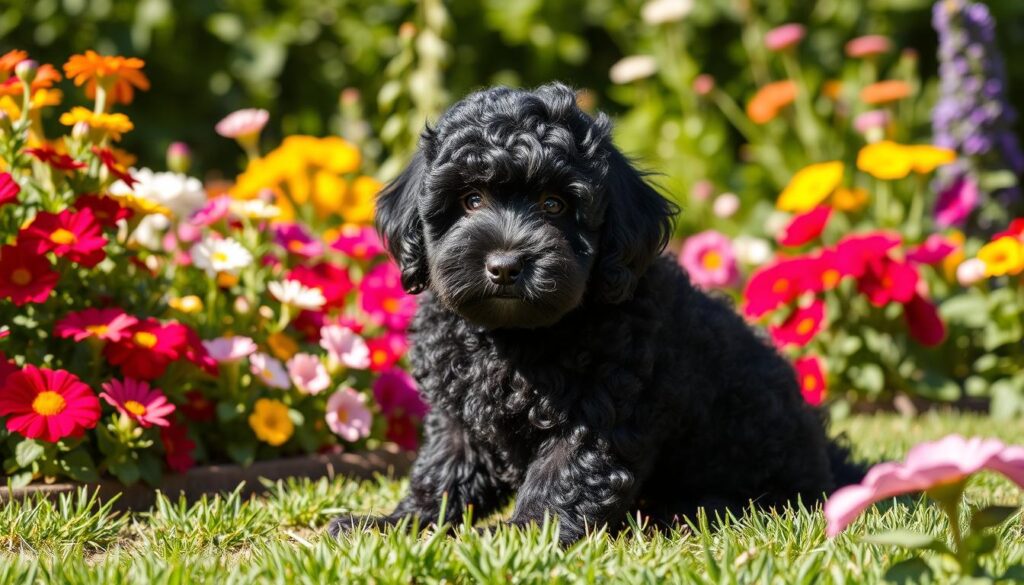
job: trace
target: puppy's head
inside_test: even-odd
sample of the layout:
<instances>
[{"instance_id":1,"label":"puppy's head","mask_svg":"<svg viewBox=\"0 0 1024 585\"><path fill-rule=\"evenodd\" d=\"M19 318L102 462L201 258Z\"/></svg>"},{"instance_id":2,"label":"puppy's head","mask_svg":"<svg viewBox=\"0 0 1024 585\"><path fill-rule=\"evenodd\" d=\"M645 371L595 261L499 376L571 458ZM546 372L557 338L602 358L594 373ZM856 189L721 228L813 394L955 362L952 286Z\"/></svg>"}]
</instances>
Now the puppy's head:
<instances>
[{"instance_id":1,"label":"puppy's head","mask_svg":"<svg viewBox=\"0 0 1024 585\"><path fill-rule=\"evenodd\" d=\"M413 294L429 287L444 304L471 322L490 328L534 328L552 325L583 302L618 303L631 297L639 277L667 243L674 207L649 186L610 141L610 123L603 114L593 119L577 107L573 90L554 83L531 91L495 88L472 94L453 106L422 137L419 150L406 170L382 192L377 203L377 226L402 271L403 286Z\"/></svg>"}]
</instances>

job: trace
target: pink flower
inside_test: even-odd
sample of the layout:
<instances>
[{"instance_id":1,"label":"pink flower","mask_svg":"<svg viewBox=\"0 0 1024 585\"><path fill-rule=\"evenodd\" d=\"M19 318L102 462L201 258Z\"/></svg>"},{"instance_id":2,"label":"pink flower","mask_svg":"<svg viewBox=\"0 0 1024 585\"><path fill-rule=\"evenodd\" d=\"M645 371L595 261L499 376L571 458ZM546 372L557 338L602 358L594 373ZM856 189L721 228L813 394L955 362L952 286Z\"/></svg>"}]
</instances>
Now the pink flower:
<instances>
[{"instance_id":1,"label":"pink flower","mask_svg":"<svg viewBox=\"0 0 1024 585\"><path fill-rule=\"evenodd\" d=\"M421 400L413 378L403 370L396 368L383 373L376 381L373 387L374 397L387 421L386 438L406 449L415 449L418 442L418 423L427 412L429 407Z\"/></svg>"},{"instance_id":2,"label":"pink flower","mask_svg":"<svg viewBox=\"0 0 1024 585\"><path fill-rule=\"evenodd\" d=\"M373 227L354 224L344 224L340 229L337 237L330 245L333 249L337 250L350 257L360 260L368 260L384 253L385 249L379 236Z\"/></svg>"},{"instance_id":3,"label":"pink flower","mask_svg":"<svg viewBox=\"0 0 1024 585\"><path fill-rule=\"evenodd\" d=\"M361 302L362 308L373 322L395 330L403 330L409 325L415 312L416 306L415 298L405 292L401 285L400 271L393 261L379 263L367 272L360 284Z\"/></svg>"},{"instance_id":4,"label":"pink flower","mask_svg":"<svg viewBox=\"0 0 1024 585\"><path fill-rule=\"evenodd\" d=\"M986 275L986 267L985 262L977 258L973 258L964 261L957 267L956 274L957 279L960 284L965 287L969 287L984 279Z\"/></svg>"},{"instance_id":5,"label":"pink flower","mask_svg":"<svg viewBox=\"0 0 1024 585\"><path fill-rule=\"evenodd\" d=\"M733 193L726 192L715 198L712 205L712 211L715 216L724 219L729 218L736 214L740 207L740 201L738 196Z\"/></svg>"},{"instance_id":6,"label":"pink flower","mask_svg":"<svg viewBox=\"0 0 1024 585\"><path fill-rule=\"evenodd\" d=\"M831 216L832 208L823 205L797 215L786 225L778 236L778 240L781 245L794 247L803 245L819 237L824 230Z\"/></svg>"},{"instance_id":7,"label":"pink flower","mask_svg":"<svg viewBox=\"0 0 1024 585\"><path fill-rule=\"evenodd\" d=\"M355 442L370 435L372 421L372 415L366 405L366 397L350 387L343 387L335 392L328 398L325 416L328 428L347 442Z\"/></svg>"},{"instance_id":8,"label":"pink flower","mask_svg":"<svg viewBox=\"0 0 1024 585\"><path fill-rule=\"evenodd\" d=\"M1024 489L1024 447L1008 446L996 439L966 438L958 435L951 435L937 441L919 444L910 450L904 462L886 462L873 467L860 484L845 487L835 492L826 502L824 510L828 524L827 533L830 537L836 536L873 503L899 495L961 482L976 472L987 469L1001 473Z\"/></svg>"},{"instance_id":9,"label":"pink flower","mask_svg":"<svg viewBox=\"0 0 1024 585\"><path fill-rule=\"evenodd\" d=\"M769 50L777 52L792 48L802 41L806 33L805 29L802 25L794 23L790 23L779 26L769 31L765 34L765 45Z\"/></svg>"},{"instance_id":10,"label":"pink flower","mask_svg":"<svg viewBox=\"0 0 1024 585\"><path fill-rule=\"evenodd\" d=\"M256 377L269 387L283 390L289 388L291 384L289 376L284 366L280 361L273 357L264 353L258 352L249 356L250 370Z\"/></svg>"},{"instance_id":11,"label":"pink flower","mask_svg":"<svg viewBox=\"0 0 1024 585\"><path fill-rule=\"evenodd\" d=\"M820 357L811 355L797 359L793 364L801 394L805 401L812 406L818 406L822 404L827 394L827 385Z\"/></svg>"},{"instance_id":12,"label":"pink flower","mask_svg":"<svg viewBox=\"0 0 1024 585\"><path fill-rule=\"evenodd\" d=\"M269 119L269 112L262 109L243 109L231 113L216 124L215 131L222 137L236 139L256 135L260 133Z\"/></svg>"},{"instance_id":13,"label":"pink flower","mask_svg":"<svg viewBox=\"0 0 1024 585\"><path fill-rule=\"evenodd\" d=\"M956 245L943 235L939 234L932 234L920 245L908 250L906 254L907 260L921 264L928 264L930 265L939 263L956 249Z\"/></svg>"},{"instance_id":14,"label":"pink flower","mask_svg":"<svg viewBox=\"0 0 1024 585\"><path fill-rule=\"evenodd\" d=\"M691 236L684 242L680 256L680 264L685 268L694 284L703 288L727 287L736 283L739 275L730 240L723 234L712 230L708 230Z\"/></svg>"},{"instance_id":15,"label":"pink flower","mask_svg":"<svg viewBox=\"0 0 1024 585\"><path fill-rule=\"evenodd\" d=\"M963 225L979 203L980 197L977 184L970 177L964 176L955 181L947 188L939 194L935 209L935 223L942 228Z\"/></svg>"},{"instance_id":16,"label":"pink flower","mask_svg":"<svg viewBox=\"0 0 1024 585\"><path fill-rule=\"evenodd\" d=\"M20 191L20 186L9 173L5 172L0 173L0 206L10 203L15 202Z\"/></svg>"},{"instance_id":17,"label":"pink flower","mask_svg":"<svg viewBox=\"0 0 1024 585\"><path fill-rule=\"evenodd\" d=\"M232 199L228 196L224 195L210 199L198 210L194 213L190 219L191 226L209 226L217 223L223 220L228 216Z\"/></svg>"},{"instance_id":18,"label":"pink flower","mask_svg":"<svg viewBox=\"0 0 1024 585\"><path fill-rule=\"evenodd\" d=\"M714 77L708 74L700 74L693 80L692 88L695 94L702 97L709 95L716 88L716 81Z\"/></svg>"},{"instance_id":19,"label":"pink flower","mask_svg":"<svg viewBox=\"0 0 1024 585\"><path fill-rule=\"evenodd\" d=\"M136 318L117 308L105 309L88 308L81 311L69 313L55 324L54 333L57 337L68 338L79 341L92 337L105 341L119 341L130 334L127 330L139 322Z\"/></svg>"},{"instance_id":20,"label":"pink flower","mask_svg":"<svg viewBox=\"0 0 1024 585\"><path fill-rule=\"evenodd\" d=\"M852 58L862 58L876 56L888 53L891 49L891 42L887 37L880 35L868 35L854 38L846 44L845 49L846 54Z\"/></svg>"},{"instance_id":21,"label":"pink flower","mask_svg":"<svg viewBox=\"0 0 1024 585\"><path fill-rule=\"evenodd\" d=\"M370 350L363 338L347 327L339 325L325 325L320 332L320 345L328 352L331 359L349 368L358 369L368 369L371 364L371 357Z\"/></svg>"},{"instance_id":22,"label":"pink flower","mask_svg":"<svg viewBox=\"0 0 1024 585\"><path fill-rule=\"evenodd\" d=\"M251 355L257 350L257 346L251 338L242 336L233 336L231 337L222 337L209 340L205 340L201 343L210 356L219 363L233 363Z\"/></svg>"},{"instance_id":23,"label":"pink flower","mask_svg":"<svg viewBox=\"0 0 1024 585\"><path fill-rule=\"evenodd\" d=\"M168 418L176 409L175 405L169 403L166 397L160 390L150 387L148 383L130 378L126 378L123 382L116 379L102 385L104 391L98 395L122 414L127 416L145 428L153 426L166 427L170 425Z\"/></svg>"},{"instance_id":24,"label":"pink flower","mask_svg":"<svg viewBox=\"0 0 1024 585\"><path fill-rule=\"evenodd\" d=\"M330 378L326 369L318 356L306 353L298 353L287 362L287 369L292 382L301 392L311 395L316 395L327 389L330 383Z\"/></svg>"},{"instance_id":25,"label":"pink flower","mask_svg":"<svg viewBox=\"0 0 1024 585\"><path fill-rule=\"evenodd\" d=\"M883 129L890 123L891 117L888 111L884 110L871 110L858 115L854 120L853 126L859 133L867 135L870 132L876 129Z\"/></svg>"},{"instance_id":26,"label":"pink flower","mask_svg":"<svg viewBox=\"0 0 1024 585\"><path fill-rule=\"evenodd\" d=\"M306 229L299 224L295 223L278 224L274 228L274 232L275 240L279 245L290 253L305 258L311 258L323 254L324 250L322 243L310 235Z\"/></svg>"}]
</instances>

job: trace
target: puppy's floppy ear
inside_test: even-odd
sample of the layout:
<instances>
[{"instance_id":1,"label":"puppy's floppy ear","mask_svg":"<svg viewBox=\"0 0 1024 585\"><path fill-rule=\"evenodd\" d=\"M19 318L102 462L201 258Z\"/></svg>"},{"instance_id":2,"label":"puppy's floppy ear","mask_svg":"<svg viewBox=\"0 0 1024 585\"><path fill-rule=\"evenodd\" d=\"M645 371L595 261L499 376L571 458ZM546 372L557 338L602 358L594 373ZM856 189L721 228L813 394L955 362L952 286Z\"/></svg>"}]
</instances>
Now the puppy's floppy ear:
<instances>
[{"instance_id":1,"label":"puppy's floppy ear","mask_svg":"<svg viewBox=\"0 0 1024 585\"><path fill-rule=\"evenodd\" d=\"M376 226L389 251L400 267L402 287L411 295L421 292L427 287L428 271L422 224L418 208L418 201L422 191L426 164L423 152L417 152L407 168L395 179L383 189L376 202Z\"/></svg>"},{"instance_id":2,"label":"puppy's floppy ear","mask_svg":"<svg viewBox=\"0 0 1024 585\"><path fill-rule=\"evenodd\" d=\"M609 145L608 168L605 180L607 204L600 235L599 254L594 274L597 299L609 303L618 303L631 298L640 277L666 246L672 230L672 217L679 209L663 197L645 181L642 174L613 146Z\"/></svg>"}]
</instances>

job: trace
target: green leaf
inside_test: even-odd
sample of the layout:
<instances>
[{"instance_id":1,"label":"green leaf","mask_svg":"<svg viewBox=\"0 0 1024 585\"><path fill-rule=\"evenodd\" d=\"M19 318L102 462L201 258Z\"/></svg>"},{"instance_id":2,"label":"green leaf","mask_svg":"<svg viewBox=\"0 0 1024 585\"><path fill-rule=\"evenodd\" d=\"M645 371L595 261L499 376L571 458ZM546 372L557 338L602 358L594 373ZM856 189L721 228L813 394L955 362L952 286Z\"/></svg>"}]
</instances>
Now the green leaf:
<instances>
[{"instance_id":1,"label":"green leaf","mask_svg":"<svg viewBox=\"0 0 1024 585\"><path fill-rule=\"evenodd\" d=\"M884 576L886 581L902 584L914 584L927 582L931 582L933 573L931 569L924 560L918 557L912 557L891 566L886 572Z\"/></svg>"},{"instance_id":2,"label":"green leaf","mask_svg":"<svg viewBox=\"0 0 1024 585\"><path fill-rule=\"evenodd\" d=\"M217 404L216 411L218 420L222 422L229 422L237 418L242 411L241 405L237 405L229 402L221 402Z\"/></svg>"},{"instance_id":3,"label":"green leaf","mask_svg":"<svg viewBox=\"0 0 1024 585\"><path fill-rule=\"evenodd\" d=\"M19 468L24 468L28 467L42 456L45 451L43 445L36 441L31 439L26 439L17 444L15 451L15 460Z\"/></svg>"},{"instance_id":4,"label":"green leaf","mask_svg":"<svg viewBox=\"0 0 1024 585\"><path fill-rule=\"evenodd\" d=\"M1004 421L1015 420L1018 415L1024 408L1024 392L1021 391L1014 382L1008 379L1001 379L991 385L991 393L992 399L990 408L992 416L997 420Z\"/></svg>"},{"instance_id":5,"label":"green leaf","mask_svg":"<svg viewBox=\"0 0 1024 585\"><path fill-rule=\"evenodd\" d=\"M988 319L989 310L985 299L981 294L973 292L957 295L950 298L942 303L939 308L939 312L945 321L952 323L959 323L974 328L984 326Z\"/></svg>"},{"instance_id":6,"label":"green leaf","mask_svg":"<svg viewBox=\"0 0 1024 585\"><path fill-rule=\"evenodd\" d=\"M964 539L963 546L965 549L970 551L976 556L980 556L990 554L997 548L998 542L996 535L989 533L980 533L976 532L968 536Z\"/></svg>"},{"instance_id":7,"label":"green leaf","mask_svg":"<svg viewBox=\"0 0 1024 585\"><path fill-rule=\"evenodd\" d=\"M981 530L997 526L1010 518L1017 513L1020 509L1014 506L1005 506L993 505L979 509L972 514L971 521L971 526L972 530Z\"/></svg>"},{"instance_id":8,"label":"green leaf","mask_svg":"<svg viewBox=\"0 0 1024 585\"><path fill-rule=\"evenodd\" d=\"M1024 582L1024 565L1020 564L1009 566L999 579L1002 581L1019 582Z\"/></svg>"},{"instance_id":9,"label":"green leaf","mask_svg":"<svg viewBox=\"0 0 1024 585\"><path fill-rule=\"evenodd\" d=\"M140 478L140 472L138 467L134 461L122 461L124 462L112 463L109 468L110 472L116 476L118 480L127 485L131 485L137 482Z\"/></svg>"},{"instance_id":10,"label":"green leaf","mask_svg":"<svg viewBox=\"0 0 1024 585\"><path fill-rule=\"evenodd\" d=\"M140 453L138 464L139 472L142 480L151 487L158 487L162 478L162 465L160 459L148 453Z\"/></svg>"},{"instance_id":11,"label":"green leaf","mask_svg":"<svg viewBox=\"0 0 1024 585\"><path fill-rule=\"evenodd\" d=\"M76 448L61 457L61 466L69 477L77 481L86 482L94 482L99 480L99 476L96 470L95 464L88 452L83 448Z\"/></svg>"},{"instance_id":12,"label":"green leaf","mask_svg":"<svg viewBox=\"0 0 1024 585\"><path fill-rule=\"evenodd\" d=\"M251 442L240 443L232 442L227 444L227 451L232 460L242 465L249 465L255 460L255 445Z\"/></svg>"},{"instance_id":13,"label":"green leaf","mask_svg":"<svg viewBox=\"0 0 1024 585\"><path fill-rule=\"evenodd\" d=\"M31 482L33 475L33 471L24 471L24 472L13 474L8 476L12 488L21 488L27 486Z\"/></svg>"},{"instance_id":14,"label":"green leaf","mask_svg":"<svg viewBox=\"0 0 1024 585\"><path fill-rule=\"evenodd\" d=\"M870 544L896 546L909 549L924 550L936 550L936 547L947 548L944 544L929 535L906 530L894 530L864 537L863 541Z\"/></svg>"}]
</instances>

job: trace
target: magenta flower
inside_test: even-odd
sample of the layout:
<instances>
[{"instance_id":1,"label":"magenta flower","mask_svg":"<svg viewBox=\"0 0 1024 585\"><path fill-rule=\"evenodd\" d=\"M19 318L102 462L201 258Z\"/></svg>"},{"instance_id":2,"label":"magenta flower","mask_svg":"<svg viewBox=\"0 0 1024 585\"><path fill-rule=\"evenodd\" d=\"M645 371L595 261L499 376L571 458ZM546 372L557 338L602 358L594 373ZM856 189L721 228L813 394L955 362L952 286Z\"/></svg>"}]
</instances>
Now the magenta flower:
<instances>
[{"instance_id":1,"label":"magenta flower","mask_svg":"<svg viewBox=\"0 0 1024 585\"><path fill-rule=\"evenodd\" d=\"M824 230L832 214L832 207L821 205L803 213L795 215L778 236L778 240L781 245L793 247L803 245L819 237Z\"/></svg>"},{"instance_id":2,"label":"magenta flower","mask_svg":"<svg viewBox=\"0 0 1024 585\"><path fill-rule=\"evenodd\" d=\"M292 382L300 392L311 395L316 395L327 389L330 383L330 378L326 369L318 356L306 353L297 353L287 363L287 369Z\"/></svg>"},{"instance_id":3,"label":"magenta flower","mask_svg":"<svg viewBox=\"0 0 1024 585\"><path fill-rule=\"evenodd\" d=\"M258 352L249 356L250 371L268 387L285 390L289 388L291 384L290 378L284 366L280 361L273 357L264 353Z\"/></svg>"},{"instance_id":4,"label":"magenta flower","mask_svg":"<svg viewBox=\"0 0 1024 585\"><path fill-rule=\"evenodd\" d=\"M419 418L426 415L428 407L422 400L414 380L407 372L398 368L394 368L381 374L374 383L373 387L374 397L383 414L392 415L399 413L409 414Z\"/></svg>"},{"instance_id":5,"label":"magenta flower","mask_svg":"<svg viewBox=\"0 0 1024 585\"><path fill-rule=\"evenodd\" d=\"M269 112L262 109L243 109L231 113L216 124L215 131L220 135L226 138L239 139L258 135L269 120Z\"/></svg>"},{"instance_id":6,"label":"magenta flower","mask_svg":"<svg viewBox=\"0 0 1024 585\"><path fill-rule=\"evenodd\" d=\"M963 225L979 202L980 198L977 184L970 177L964 176L956 180L947 188L939 194L935 209L935 221L939 227L944 228Z\"/></svg>"},{"instance_id":7,"label":"magenta flower","mask_svg":"<svg viewBox=\"0 0 1024 585\"><path fill-rule=\"evenodd\" d=\"M231 363L236 362L252 354L257 350L257 346L251 338L242 336L234 336L230 337L222 337L211 340L205 340L201 343L210 356L219 363Z\"/></svg>"},{"instance_id":8,"label":"magenta flower","mask_svg":"<svg viewBox=\"0 0 1024 585\"><path fill-rule=\"evenodd\" d=\"M354 224L344 224L339 230L337 238L330 244L331 248L339 251L347 256L360 260L368 260L384 253L385 249L379 236L373 227Z\"/></svg>"},{"instance_id":9,"label":"magenta flower","mask_svg":"<svg viewBox=\"0 0 1024 585\"><path fill-rule=\"evenodd\" d=\"M372 415L366 405L366 397L350 387L343 387L332 394L327 400L325 420L330 430L348 442L355 442L370 435L372 421Z\"/></svg>"},{"instance_id":10,"label":"magenta flower","mask_svg":"<svg viewBox=\"0 0 1024 585\"><path fill-rule=\"evenodd\" d=\"M765 45L769 50L777 52L783 51L794 47L802 41L806 33L804 26L794 23L790 23L779 26L769 31L765 34Z\"/></svg>"},{"instance_id":11,"label":"magenta flower","mask_svg":"<svg viewBox=\"0 0 1024 585\"><path fill-rule=\"evenodd\" d=\"M278 224L274 228L275 241L282 247L290 253L305 258L311 258L323 254L324 250L322 243L310 235L306 229L299 224L295 223Z\"/></svg>"},{"instance_id":12,"label":"magenta flower","mask_svg":"<svg viewBox=\"0 0 1024 585\"><path fill-rule=\"evenodd\" d=\"M725 235L713 230L708 230L692 236L685 241L680 256L680 263L688 273L693 283L702 288L728 287L736 283L739 277L738 269L730 241Z\"/></svg>"},{"instance_id":13,"label":"magenta flower","mask_svg":"<svg viewBox=\"0 0 1024 585\"><path fill-rule=\"evenodd\" d=\"M105 341L117 342L130 335L129 329L138 323L138 319L117 308L103 309L90 308L75 312L69 313L55 324L54 333L59 338L70 338L77 342L89 338L95 338Z\"/></svg>"},{"instance_id":14,"label":"magenta flower","mask_svg":"<svg viewBox=\"0 0 1024 585\"><path fill-rule=\"evenodd\" d=\"M824 510L828 523L827 534L831 537L838 535L858 516L874 503L902 494L924 491L961 482L976 472L987 469L1001 473L1024 489L1024 447L1007 446L999 440L976 438L966 439L958 435L951 435L937 441L919 444L911 449L903 463L887 462L873 467L860 484L845 487L835 492L826 502Z\"/></svg>"},{"instance_id":15,"label":"magenta flower","mask_svg":"<svg viewBox=\"0 0 1024 585\"><path fill-rule=\"evenodd\" d=\"M151 388L147 382L128 378L122 381L116 379L102 385L104 391L99 396L121 413L146 428L153 426L167 427L171 424L167 418L177 410L174 404L169 403L165 395L159 389Z\"/></svg>"},{"instance_id":16,"label":"magenta flower","mask_svg":"<svg viewBox=\"0 0 1024 585\"><path fill-rule=\"evenodd\" d=\"M415 298L405 292L401 285L400 271L394 263L389 261L378 264L367 273L360 284L361 304L363 310L373 322L383 325L391 329L404 330L409 324L415 312L416 304Z\"/></svg>"},{"instance_id":17,"label":"magenta flower","mask_svg":"<svg viewBox=\"0 0 1024 585\"><path fill-rule=\"evenodd\" d=\"M941 234L932 234L921 244L908 250L906 254L907 260L921 264L928 264L930 265L939 263L956 249L956 245L947 238Z\"/></svg>"},{"instance_id":18,"label":"magenta flower","mask_svg":"<svg viewBox=\"0 0 1024 585\"><path fill-rule=\"evenodd\" d=\"M20 191L20 186L9 173L5 172L0 173L0 206L10 203L15 202Z\"/></svg>"},{"instance_id":19,"label":"magenta flower","mask_svg":"<svg viewBox=\"0 0 1024 585\"><path fill-rule=\"evenodd\" d=\"M194 213L190 219L191 226L209 226L225 219L229 213L232 199L227 195L211 198L198 210Z\"/></svg>"},{"instance_id":20,"label":"magenta flower","mask_svg":"<svg viewBox=\"0 0 1024 585\"><path fill-rule=\"evenodd\" d=\"M326 325L320 329L320 345L327 351L331 359L349 368L358 369L368 369L371 364L370 350L363 338L347 327L339 325Z\"/></svg>"}]
</instances>

